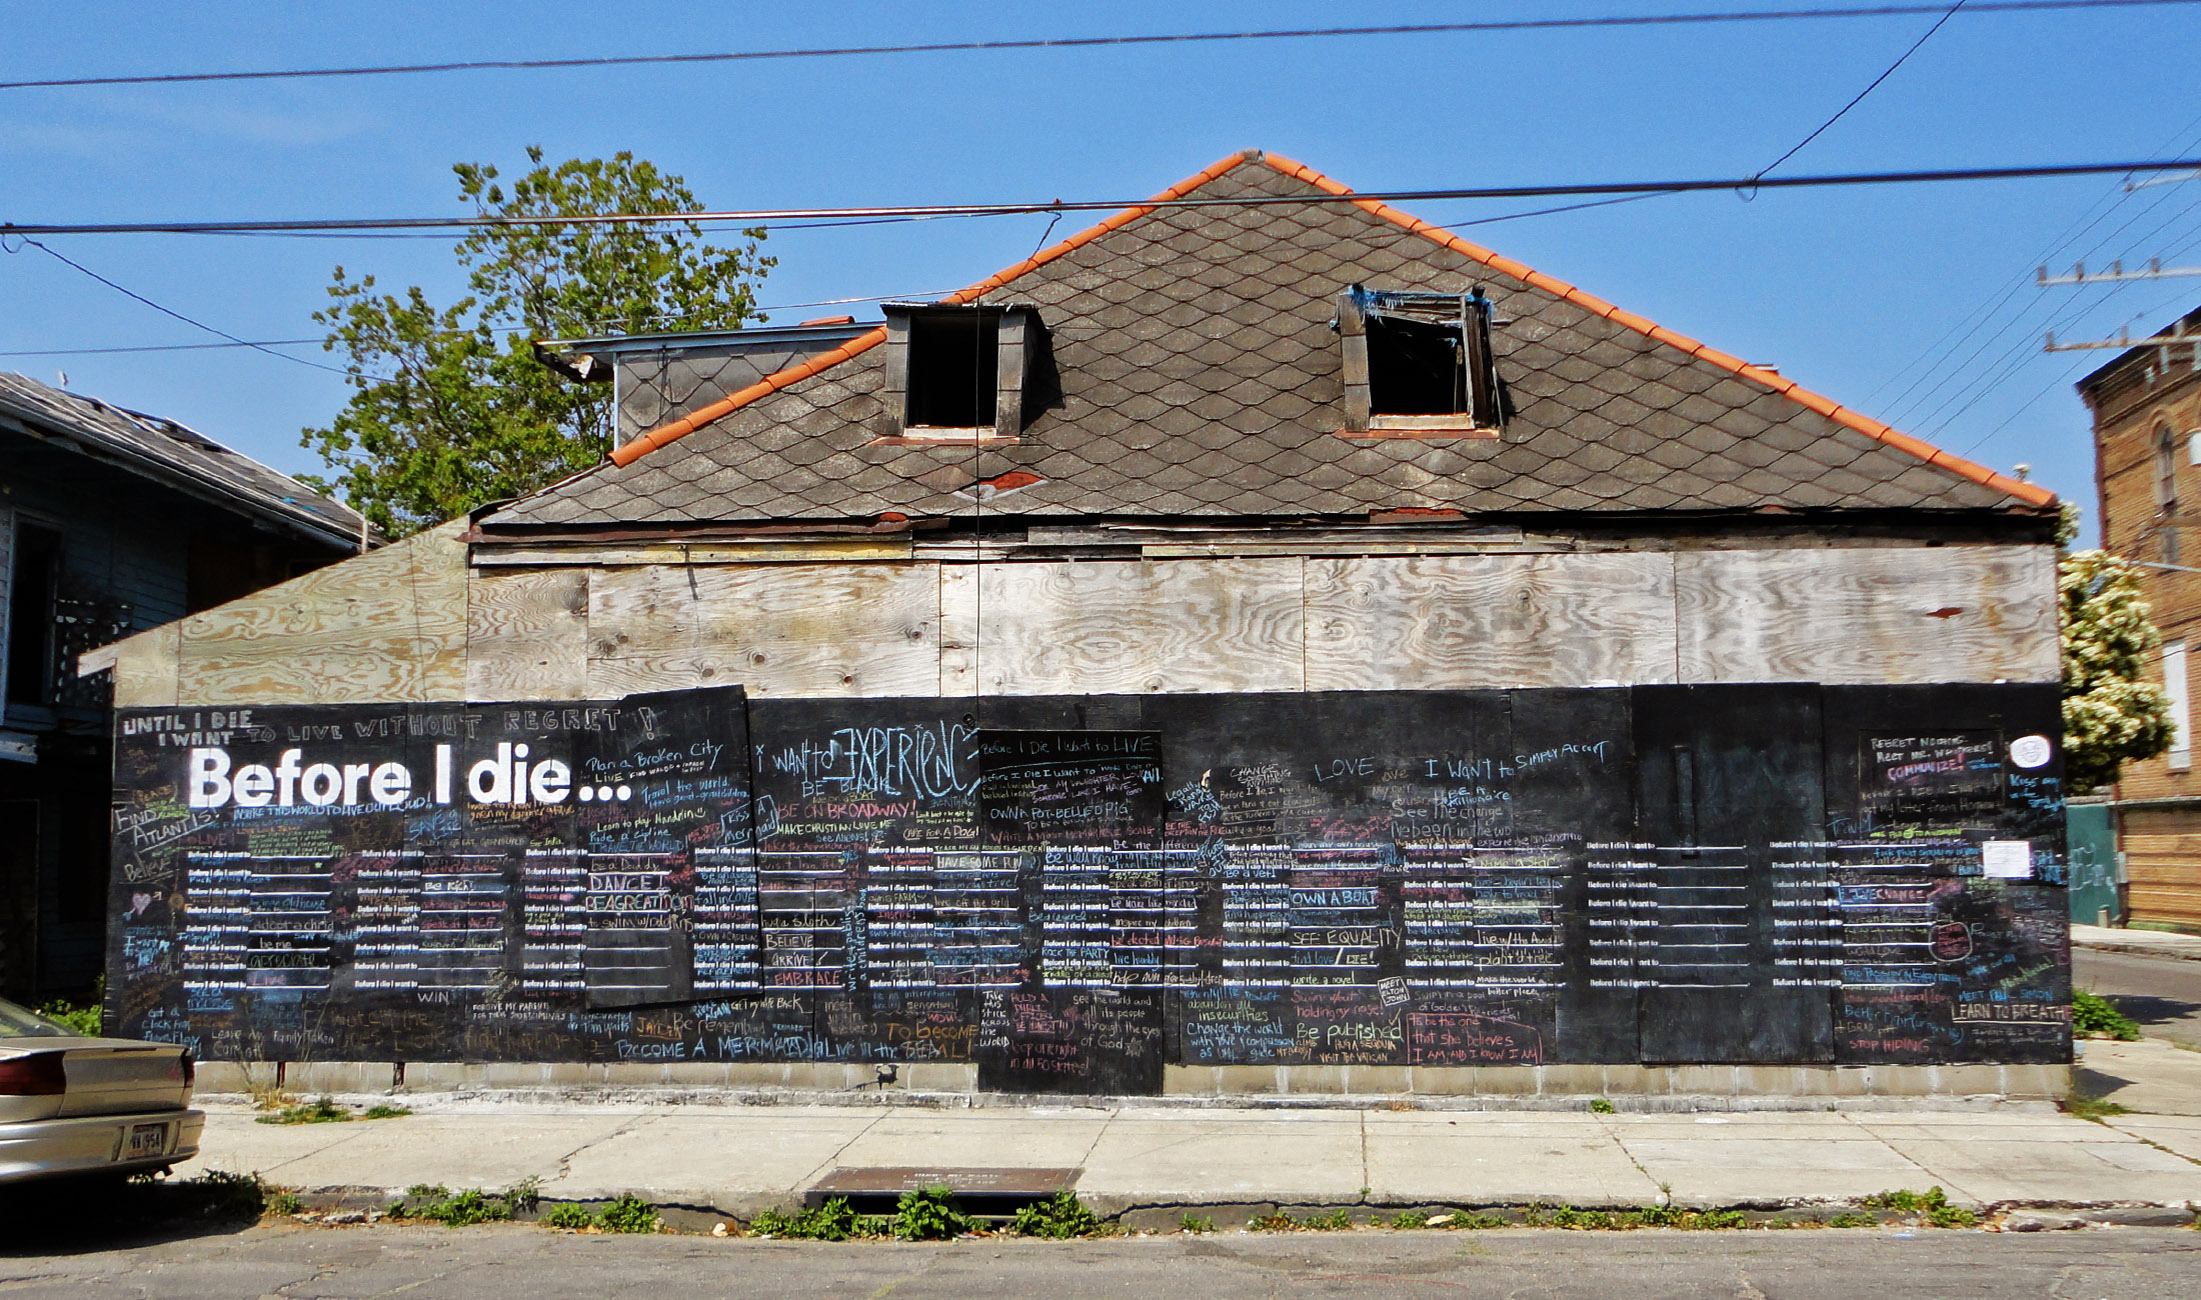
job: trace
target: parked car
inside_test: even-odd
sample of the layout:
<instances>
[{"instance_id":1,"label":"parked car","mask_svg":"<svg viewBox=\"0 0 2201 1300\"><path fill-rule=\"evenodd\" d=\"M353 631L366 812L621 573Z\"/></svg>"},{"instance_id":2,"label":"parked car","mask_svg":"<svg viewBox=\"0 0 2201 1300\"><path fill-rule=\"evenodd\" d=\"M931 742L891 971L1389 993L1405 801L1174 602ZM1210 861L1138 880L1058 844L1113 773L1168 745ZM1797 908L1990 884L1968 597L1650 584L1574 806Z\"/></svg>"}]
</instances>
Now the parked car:
<instances>
[{"instance_id":1,"label":"parked car","mask_svg":"<svg viewBox=\"0 0 2201 1300\"><path fill-rule=\"evenodd\" d=\"M175 1045L127 1039L81 1037L69 1028L10 1002L0 999L0 1184L67 1175L117 1175L164 1169L196 1155L204 1123L204 1112L189 1108L195 1068L190 1052Z\"/></svg>"}]
</instances>

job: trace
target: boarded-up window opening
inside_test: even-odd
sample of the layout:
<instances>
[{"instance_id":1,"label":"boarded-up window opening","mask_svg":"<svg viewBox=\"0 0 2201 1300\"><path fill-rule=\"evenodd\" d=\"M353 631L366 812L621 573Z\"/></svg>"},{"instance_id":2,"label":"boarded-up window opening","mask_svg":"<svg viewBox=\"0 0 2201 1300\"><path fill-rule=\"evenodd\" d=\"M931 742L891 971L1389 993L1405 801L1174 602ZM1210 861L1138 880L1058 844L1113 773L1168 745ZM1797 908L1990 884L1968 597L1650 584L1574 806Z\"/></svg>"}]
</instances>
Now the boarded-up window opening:
<instances>
[{"instance_id":1,"label":"boarded-up window opening","mask_svg":"<svg viewBox=\"0 0 2201 1300\"><path fill-rule=\"evenodd\" d=\"M999 315L991 313L916 316L910 320L907 407L907 426L967 429L995 423Z\"/></svg>"},{"instance_id":2,"label":"boarded-up window opening","mask_svg":"<svg viewBox=\"0 0 2201 1300\"><path fill-rule=\"evenodd\" d=\"M1351 432L1406 428L1436 432L1463 430L1495 431L1503 424L1503 405L1491 344L1491 303L1478 289L1463 295L1377 291L1354 285L1341 294L1337 324L1344 350L1346 429Z\"/></svg>"},{"instance_id":3,"label":"boarded-up window opening","mask_svg":"<svg viewBox=\"0 0 2201 1300\"><path fill-rule=\"evenodd\" d=\"M889 303L881 305L887 321L882 409L876 428L879 438L917 442L1015 440L1025 427L1030 374L1029 353L1046 354L1044 334L1034 308L1024 305Z\"/></svg>"}]
</instances>

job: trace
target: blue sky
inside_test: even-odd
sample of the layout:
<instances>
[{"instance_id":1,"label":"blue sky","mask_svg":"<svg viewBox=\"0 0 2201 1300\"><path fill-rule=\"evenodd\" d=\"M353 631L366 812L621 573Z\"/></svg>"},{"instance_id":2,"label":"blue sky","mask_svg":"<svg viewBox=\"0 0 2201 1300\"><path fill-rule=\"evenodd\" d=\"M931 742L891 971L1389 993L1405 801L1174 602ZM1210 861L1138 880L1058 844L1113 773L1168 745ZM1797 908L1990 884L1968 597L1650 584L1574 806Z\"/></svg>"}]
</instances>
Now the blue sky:
<instances>
[{"instance_id":1,"label":"blue sky","mask_svg":"<svg viewBox=\"0 0 2201 1300\"><path fill-rule=\"evenodd\" d=\"M1933 22L1913 17L1712 27L1398 37L211 85L0 91L0 218L22 221L439 214L458 211L450 164L463 158L516 166L531 143L557 158L630 150L680 174L714 208L1114 198L1149 194L1244 146L1284 153L1363 190L1746 174L1771 162L1855 94ZM2201 262L2201 181L2125 192L2115 177L1679 197L1471 228L1468 237L1954 450L2094 505L2088 419L2069 382L2114 353L2042 353L2041 333L2085 339L2152 328L2201 299L2201 280L2043 291L2030 282L2039 263ZM564 56L1758 7L1713 0L1552 0L1526 3L894 4L799 6L652 3L574 10L531 4L18 4L0 58L0 79L258 67ZM2079 13L1958 15L1863 104L1782 169L1792 173L2127 159L2201 152L2195 60L2201 5ZM152 299L247 339L307 338L334 265L456 296L448 245L438 241L55 236L54 248ZM298 431L329 420L347 392L339 376L246 350L0 358L0 366L187 423L287 471L315 469ZM767 305L958 288L1034 251L1047 220L1019 217L776 234ZM0 352L209 341L28 248L0 257ZM1446 223L1540 205L1447 201L1416 210ZM775 317L787 323L831 309L795 306Z\"/></svg>"}]
</instances>

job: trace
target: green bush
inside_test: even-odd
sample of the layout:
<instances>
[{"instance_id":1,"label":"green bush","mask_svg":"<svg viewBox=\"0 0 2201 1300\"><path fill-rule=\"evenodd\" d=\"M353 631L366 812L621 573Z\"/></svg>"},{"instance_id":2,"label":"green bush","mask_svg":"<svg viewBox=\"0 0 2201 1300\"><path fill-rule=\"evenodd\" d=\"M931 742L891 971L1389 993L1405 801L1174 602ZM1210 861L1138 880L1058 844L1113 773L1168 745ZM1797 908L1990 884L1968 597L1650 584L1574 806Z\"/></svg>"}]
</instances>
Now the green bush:
<instances>
[{"instance_id":1,"label":"green bush","mask_svg":"<svg viewBox=\"0 0 2201 1300\"><path fill-rule=\"evenodd\" d=\"M1601 1114L1616 1114L1616 1109L1610 1101L1602 1098L1592 1100L1589 1104L1589 1109L1592 1113Z\"/></svg>"},{"instance_id":2,"label":"green bush","mask_svg":"<svg viewBox=\"0 0 2201 1300\"><path fill-rule=\"evenodd\" d=\"M974 1227L972 1220L957 1207L950 1188L943 1185L924 1187L905 1193L900 1197L891 1229L893 1237L907 1241L946 1240L967 1233Z\"/></svg>"},{"instance_id":3,"label":"green bush","mask_svg":"<svg viewBox=\"0 0 2201 1300\"><path fill-rule=\"evenodd\" d=\"M102 1033L102 1007L98 1001L80 1006L61 1000L53 1000L37 1008L38 1014L63 1025L79 1036L90 1038L100 1037Z\"/></svg>"},{"instance_id":4,"label":"green bush","mask_svg":"<svg viewBox=\"0 0 2201 1300\"><path fill-rule=\"evenodd\" d=\"M304 1201L294 1193L282 1192L266 1199L263 1208L263 1213L287 1216L295 1216L305 1209Z\"/></svg>"},{"instance_id":5,"label":"green bush","mask_svg":"<svg viewBox=\"0 0 2201 1300\"><path fill-rule=\"evenodd\" d=\"M2072 995L2072 1024L2074 1032L2079 1034L2102 1033L2121 1041L2138 1041L2142 1036L2138 1025L2107 1000L2090 992L2074 989Z\"/></svg>"},{"instance_id":6,"label":"green bush","mask_svg":"<svg viewBox=\"0 0 2201 1300\"><path fill-rule=\"evenodd\" d=\"M581 1205L568 1202L555 1205L537 1220L542 1225L557 1229L582 1229L597 1226L597 1217Z\"/></svg>"},{"instance_id":7,"label":"green bush","mask_svg":"<svg viewBox=\"0 0 2201 1300\"><path fill-rule=\"evenodd\" d=\"M1092 1235L1100 1225L1095 1215L1072 1193L1065 1191L1039 1202L1019 1208L1014 1216L1011 1226L1014 1231L1022 1235L1053 1239L1065 1239Z\"/></svg>"},{"instance_id":8,"label":"green bush","mask_svg":"<svg viewBox=\"0 0 2201 1300\"><path fill-rule=\"evenodd\" d=\"M844 1197L834 1197L818 1208L792 1215L775 1210L765 1210L748 1225L751 1232L776 1238L833 1241L845 1241L857 1236L885 1235L882 1221L872 1216L859 1215Z\"/></svg>"},{"instance_id":9,"label":"green bush","mask_svg":"<svg viewBox=\"0 0 2201 1300\"><path fill-rule=\"evenodd\" d=\"M605 1206L597 1215L598 1226L605 1232L645 1234L658 1232L662 1223L655 1206L633 1195L623 1195Z\"/></svg>"}]
</instances>

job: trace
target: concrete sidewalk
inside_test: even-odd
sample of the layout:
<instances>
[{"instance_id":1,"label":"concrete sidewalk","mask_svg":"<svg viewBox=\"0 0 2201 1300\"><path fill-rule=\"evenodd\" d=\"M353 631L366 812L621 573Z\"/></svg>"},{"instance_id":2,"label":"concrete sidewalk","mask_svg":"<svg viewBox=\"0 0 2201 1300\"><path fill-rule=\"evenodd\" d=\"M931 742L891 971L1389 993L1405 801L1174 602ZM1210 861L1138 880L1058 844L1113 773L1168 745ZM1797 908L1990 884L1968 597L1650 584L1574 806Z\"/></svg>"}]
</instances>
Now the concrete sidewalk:
<instances>
[{"instance_id":1,"label":"concrete sidewalk","mask_svg":"<svg viewBox=\"0 0 2201 1300\"><path fill-rule=\"evenodd\" d=\"M2201 936L2165 931L2103 927L2073 924L2070 929L2072 946L2100 951L2172 957L2201 961Z\"/></svg>"},{"instance_id":2,"label":"concrete sidewalk","mask_svg":"<svg viewBox=\"0 0 2201 1300\"><path fill-rule=\"evenodd\" d=\"M418 1114L396 1119L298 1126L264 1126L243 1106L210 1113L202 1159L178 1171L186 1176L203 1168L248 1172L315 1197L379 1198L416 1182L498 1190L532 1176L549 1199L595 1202L631 1192L657 1204L747 1218L763 1208L799 1206L804 1190L835 1169L870 1167L1078 1168L1077 1192L1103 1214L1200 1208L1225 1223L1269 1206L1570 1204L1586 1208L1672 1203L1700 1208L1843 1204L1885 1189L1941 1187L1965 1205L2180 1206L2201 1201L2201 1117L2135 1116L2098 1125L2050 1112L1619 1114L1444 1111L1104 1108L933 1110L910 1107L529 1105L420 1099Z\"/></svg>"}]
</instances>

